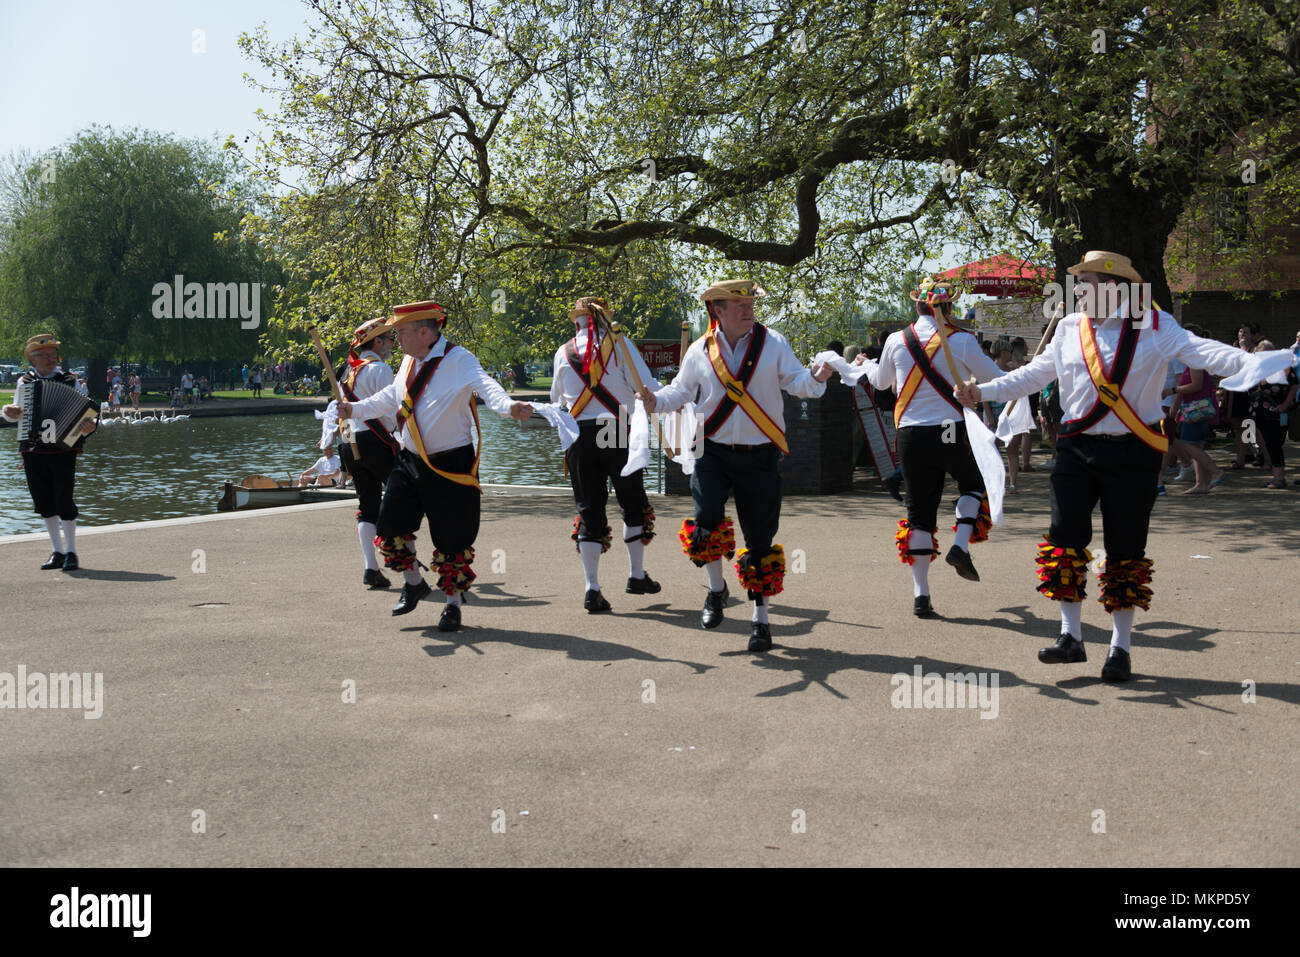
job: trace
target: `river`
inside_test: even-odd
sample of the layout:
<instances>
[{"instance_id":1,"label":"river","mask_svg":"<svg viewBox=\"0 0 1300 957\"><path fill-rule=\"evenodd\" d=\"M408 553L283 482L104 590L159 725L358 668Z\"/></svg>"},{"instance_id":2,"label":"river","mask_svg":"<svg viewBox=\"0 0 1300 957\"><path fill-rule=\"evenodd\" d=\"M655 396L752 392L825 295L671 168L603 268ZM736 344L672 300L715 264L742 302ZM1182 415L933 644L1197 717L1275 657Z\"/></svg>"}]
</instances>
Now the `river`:
<instances>
[{"instance_id":1,"label":"river","mask_svg":"<svg viewBox=\"0 0 1300 957\"><path fill-rule=\"evenodd\" d=\"M75 497L80 511L79 526L83 527L215 513L222 483L257 472L282 480L289 471L295 476L313 464L318 455L319 423L312 415L289 414L192 419L178 423L103 426L88 439L78 465ZM524 427L479 406L484 438L479 477L484 483L567 487L558 437L554 429ZM33 513L14 430L4 429L0 439L0 535L43 531L43 521ZM656 450L644 481L649 492L659 489L661 464Z\"/></svg>"}]
</instances>

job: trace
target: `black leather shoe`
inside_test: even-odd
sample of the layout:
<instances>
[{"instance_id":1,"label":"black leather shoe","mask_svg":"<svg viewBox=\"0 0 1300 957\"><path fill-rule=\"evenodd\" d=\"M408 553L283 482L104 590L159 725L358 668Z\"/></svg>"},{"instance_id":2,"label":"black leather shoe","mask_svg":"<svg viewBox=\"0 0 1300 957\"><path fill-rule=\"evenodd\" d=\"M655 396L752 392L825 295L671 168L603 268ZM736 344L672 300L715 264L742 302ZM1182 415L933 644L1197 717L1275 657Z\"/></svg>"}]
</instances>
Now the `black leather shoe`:
<instances>
[{"instance_id":1,"label":"black leather shoe","mask_svg":"<svg viewBox=\"0 0 1300 957\"><path fill-rule=\"evenodd\" d=\"M591 614L610 611L612 606L599 590L589 590L585 592L584 603L584 608Z\"/></svg>"},{"instance_id":2,"label":"black leather shoe","mask_svg":"<svg viewBox=\"0 0 1300 957\"><path fill-rule=\"evenodd\" d=\"M365 571L363 579L363 584L373 590L380 589L385 589L391 587L391 582L376 569L369 569Z\"/></svg>"},{"instance_id":3,"label":"black leather shoe","mask_svg":"<svg viewBox=\"0 0 1300 957\"><path fill-rule=\"evenodd\" d=\"M446 604L437 625L439 632L448 632L458 630L461 626L461 610L459 605Z\"/></svg>"},{"instance_id":4,"label":"black leather shoe","mask_svg":"<svg viewBox=\"0 0 1300 957\"><path fill-rule=\"evenodd\" d=\"M914 597L914 616L922 618L928 618L935 617L935 613L928 595Z\"/></svg>"},{"instance_id":5,"label":"black leather shoe","mask_svg":"<svg viewBox=\"0 0 1300 957\"><path fill-rule=\"evenodd\" d=\"M892 475L883 479L882 483L891 496L900 502L904 500L900 490L901 486L901 478L896 478Z\"/></svg>"},{"instance_id":6,"label":"black leather shoe","mask_svg":"<svg viewBox=\"0 0 1300 957\"><path fill-rule=\"evenodd\" d=\"M703 628L710 629L718 627L723 621L723 609L729 594L729 588L724 584L723 590L719 592L709 591L706 598L701 621Z\"/></svg>"},{"instance_id":7,"label":"black leather shoe","mask_svg":"<svg viewBox=\"0 0 1300 957\"><path fill-rule=\"evenodd\" d=\"M79 563L77 555L74 551L67 552L62 565L62 571L69 572L79 570Z\"/></svg>"},{"instance_id":8,"label":"black leather shoe","mask_svg":"<svg viewBox=\"0 0 1300 957\"><path fill-rule=\"evenodd\" d=\"M414 611L419 601L431 594L432 588L422 579L417 585L404 585L398 602L392 609L392 615L396 616L406 614Z\"/></svg>"},{"instance_id":9,"label":"black leather shoe","mask_svg":"<svg viewBox=\"0 0 1300 957\"><path fill-rule=\"evenodd\" d=\"M1077 663L1086 661L1086 654L1082 643L1067 633L1062 634L1054 646L1040 649L1038 653L1039 661L1045 663Z\"/></svg>"},{"instance_id":10,"label":"black leather shoe","mask_svg":"<svg viewBox=\"0 0 1300 957\"><path fill-rule=\"evenodd\" d=\"M653 581L647 573L641 579L628 578L626 593L638 595L651 594L658 594L661 590L661 584Z\"/></svg>"},{"instance_id":11,"label":"black leather shoe","mask_svg":"<svg viewBox=\"0 0 1300 957\"><path fill-rule=\"evenodd\" d=\"M1102 679L1109 682L1117 682L1131 680L1131 662L1129 653L1117 647L1112 647L1101 673Z\"/></svg>"},{"instance_id":12,"label":"black leather shoe","mask_svg":"<svg viewBox=\"0 0 1300 957\"><path fill-rule=\"evenodd\" d=\"M752 622L751 633L748 645L749 652L765 652L771 649L772 645L770 630L767 623Z\"/></svg>"},{"instance_id":13,"label":"black leather shoe","mask_svg":"<svg viewBox=\"0 0 1300 957\"><path fill-rule=\"evenodd\" d=\"M953 544L947 554L946 561L955 568L960 577L972 581L980 582L980 577L973 564L971 557L968 552Z\"/></svg>"},{"instance_id":14,"label":"black leather shoe","mask_svg":"<svg viewBox=\"0 0 1300 957\"><path fill-rule=\"evenodd\" d=\"M64 567L66 557L64 553L52 552L49 558L39 567L43 570L60 569Z\"/></svg>"}]
</instances>

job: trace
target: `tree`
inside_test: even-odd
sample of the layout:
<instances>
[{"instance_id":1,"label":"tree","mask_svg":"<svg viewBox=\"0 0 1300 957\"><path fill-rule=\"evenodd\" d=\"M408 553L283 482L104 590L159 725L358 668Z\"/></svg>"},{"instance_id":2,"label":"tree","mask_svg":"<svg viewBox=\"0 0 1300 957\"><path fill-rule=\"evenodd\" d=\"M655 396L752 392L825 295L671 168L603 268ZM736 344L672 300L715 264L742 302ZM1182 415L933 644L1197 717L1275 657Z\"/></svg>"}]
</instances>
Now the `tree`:
<instances>
[{"instance_id":1,"label":"tree","mask_svg":"<svg viewBox=\"0 0 1300 957\"><path fill-rule=\"evenodd\" d=\"M949 243L975 253L1050 251L1060 276L1089 247L1128 252L1165 302L1164 243L1190 196L1226 173L1224 151L1242 131L1297 110L1298 0L1192 0L1175 5L1123 0L1094 5L1016 0L891 0L799 6L758 0L708 4L640 2L598 6L561 0L506 0L487 9L472 3L408 2L377 11L361 0L312 4L319 18L306 37L278 47L264 34L244 38L246 49L284 80L282 110L256 162L276 176L284 166L314 170L325 183L353 163L358 185L387 184L392 192L358 190L357 201L377 222L390 222L389 196L426 211L420 229L449 276L524 250L565 250L613 263L637 243L673 244L685 273L716 276L725 261L746 261L775 294L771 309L789 314L799 292L819 317L818 301L842 302L922 264ZM1260 180L1297 174L1297 152L1260 157Z\"/></svg>"},{"instance_id":2,"label":"tree","mask_svg":"<svg viewBox=\"0 0 1300 957\"><path fill-rule=\"evenodd\" d=\"M245 356L256 351L257 333L250 323L260 320L261 283L278 275L260 251L240 236L240 223L251 199L218 150L202 143L177 141L156 133L91 128L60 149L11 167L3 196L6 203L0 234L0 301L5 319L2 331L10 344L21 343L35 328L52 329L65 344L64 354L87 355L89 387L102 398L107 363L114 359L150 361ZM183 276L180 297L174 296L177 276Z\"/></svg>"}]
</instances>

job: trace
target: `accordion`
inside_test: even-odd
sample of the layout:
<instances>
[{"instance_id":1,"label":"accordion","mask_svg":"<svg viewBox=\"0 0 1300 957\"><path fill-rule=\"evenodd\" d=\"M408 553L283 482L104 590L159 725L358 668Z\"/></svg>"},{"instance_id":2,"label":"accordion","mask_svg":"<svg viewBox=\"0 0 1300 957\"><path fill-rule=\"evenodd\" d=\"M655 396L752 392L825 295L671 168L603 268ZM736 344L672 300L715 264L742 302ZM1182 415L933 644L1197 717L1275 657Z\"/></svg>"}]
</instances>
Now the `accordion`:
<instances>
[{"instance_id":1,"label":"accordion","mask_svg":"<svg viewBox=\"0 0 1300 957\"><path fill-rule=\"evenodd\" d=\"M18 438L20 442L59 444L72 448L82 436L81 427L86 421L95 421L98 417L97 405L70 386L59 382L39 380L18 383L15 398L22 408L22 415L18 425Z\"/></svg>"}]
</instances>

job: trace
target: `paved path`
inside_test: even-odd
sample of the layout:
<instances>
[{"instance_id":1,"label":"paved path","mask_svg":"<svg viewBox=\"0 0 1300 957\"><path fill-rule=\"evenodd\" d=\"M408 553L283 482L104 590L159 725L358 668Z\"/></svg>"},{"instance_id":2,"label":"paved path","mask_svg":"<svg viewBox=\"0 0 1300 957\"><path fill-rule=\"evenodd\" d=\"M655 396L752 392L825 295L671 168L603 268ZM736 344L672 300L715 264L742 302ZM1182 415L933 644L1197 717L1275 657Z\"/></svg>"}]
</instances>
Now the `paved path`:
<instances>
[{"instance_id":1,"label":"paved path","mask_svg":"<svg viewBox=\"0 0 1300 957\"><path fill-rule=\"evenodd\" d=\"M908 571L896 561L892 533L901 508L880 493L787 500L779 540L806 559L772 613L776 649L764 657L745 653L747 609L733 601L721 630L701 631L702 575L682 558L675 534L688 503L656 498L660 536L648 550L648 570L665 585L661 596L624 595L625 556L613 550L601 567L614 615L583 614L580 567L568 536L573 505L564 494L488 492L478 550L480 579L460 634L436 632L437 603L392 619L393 594L363 591L350 506L303 507L81 535L79 575L37 570L47 548L38 538L1 545L10 594L0 634L0 672L103 672L102 718L67 710L0 710L0 865L1293 865L1300 861L1295 815L1300 689L1295 557L1300 544L1293 493L1245 491L1263 478L1237 476L1208 499L1160 499L1154 517L1155 605L1138 619L1132 684L1100 683L1106 634L1093 583L1085 615L1087 665L1044 667L1034 653L1058 634L1053 605L1033 592L1032 552L1046 523L1045 475L1027 475L1002 528L974 554L984 582L966 583L941 564L932 573L939 622L913 620ZM893 708L894 674L925 672L997 675L996 709ZM56 627L32 633L41 615Z\"/></svg>"}]
</instances>

